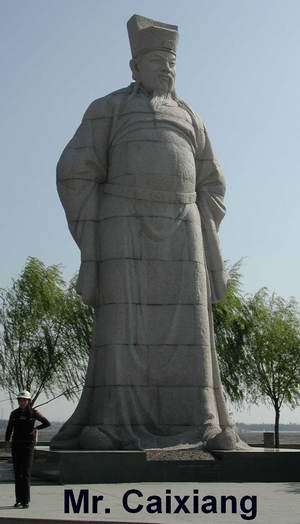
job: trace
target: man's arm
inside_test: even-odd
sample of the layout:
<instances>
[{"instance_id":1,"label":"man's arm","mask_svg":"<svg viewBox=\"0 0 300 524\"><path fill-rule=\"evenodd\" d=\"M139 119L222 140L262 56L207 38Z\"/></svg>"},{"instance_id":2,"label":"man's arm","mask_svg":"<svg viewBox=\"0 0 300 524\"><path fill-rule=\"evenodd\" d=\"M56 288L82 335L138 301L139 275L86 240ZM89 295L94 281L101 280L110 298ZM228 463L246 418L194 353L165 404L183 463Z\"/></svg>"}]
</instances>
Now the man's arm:
<instances>
[{"instance_id":1,"label":"man's arm","mask_svg":"<svg viewBox=\"0 0 300 524\"><path fill-rule=\"evenodd\" d=\"M40 422L42 423L34 428L36 430L38 430L43 429L50 426L51 425L50 423L38 410L34 409L34 418Z\"/></svg>"},{"instance_id":2,"label":"man's arm","mask_svg":"<svg viewBox=\"0 0 300 524\"><path fill-rule=\"evenodd\" d=\"M57 186L59 195L65 211L70 231L81 252L81 266L76 289L86 304L95 305L97 300L98 285L97 250L98 245L97 238L99 206L102 193L102 186L107 176L107 152L112 119L111 110L106 98L97 100L90 105L83 118L82 122L74 136L63 152L57 166Z\"/></svg>"},{"instance_id":3,"label":"man's arm","mask_svg":"<svg viewBox=\"0 0 300 524\"><path fill-rule=\"evenodd\" d=\"M202 129L202 147L198 149L196 156L197 179L196 183L197 203L201 219L203 237L207 269L209 277L211 297L211 302L217 302L222 299L227 289L227 276L220 250L218 234L219 226L225 214L224 198L225 190L225 180L218 163L213 153L208 135L204 126Z\"/></svg>"},{"instance_id":4,"label":"man's arm","mask_svg":"<svg viewBox=\"0 0 300 524\"><path fill-rule=\"evenodd\" d=\"M8 424L6 430L5 436L5 440L7 443L9 442L13 431L14 423L14 418L13 413L11 413L9 419Z\"/></svg>"},{"instance_id":5,"label":"man's arm","mask_svg":"<svg viewBox=\"0 0 300 524\"><path fill-rule=\"evenodd\" d=\"M210 141L205 128L203 129L204 137L204 147L202 151L198 152L196 156L197 178L196 186L197 196L197 201L201 203L208 212L212 221L217 231L226 211L224 204L225 187L225 180L220 168L219 164L213 153Z\"/></svg>"}]
</instances>

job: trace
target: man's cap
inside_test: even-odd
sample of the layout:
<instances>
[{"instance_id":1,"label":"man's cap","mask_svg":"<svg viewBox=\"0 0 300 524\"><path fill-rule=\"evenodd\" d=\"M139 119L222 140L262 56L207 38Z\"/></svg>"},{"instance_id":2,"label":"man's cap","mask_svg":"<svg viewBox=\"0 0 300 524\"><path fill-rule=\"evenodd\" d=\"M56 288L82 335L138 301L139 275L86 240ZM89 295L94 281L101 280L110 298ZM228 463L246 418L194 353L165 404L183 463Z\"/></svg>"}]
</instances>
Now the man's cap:
<instances>
[{"instance_id":1,"label":"man's cap","mask_svg":"<svg viewBox=\"0 0 300 524\"><path fill-rule=\"evenodd\" d=\"M25 390L23 390L19 392L17 396L17 399L21 399L22 398L30 400L31 399L31 395L29 391Z\"/></svg>"},{"instance_id":2,"label":"man's cap","mask_svg":"<svg viewBox=\"0 0 300 524\"><path fill-rule=\"evenodd\" d=\"M175 55L178 41L178 28L176 25L172 25L153 20L139 15L134 15L127 21L127 26L131 50L133 58L135 58L139 55L156 50L161 50L171 52Z\"/></svg>"}]
</instances>

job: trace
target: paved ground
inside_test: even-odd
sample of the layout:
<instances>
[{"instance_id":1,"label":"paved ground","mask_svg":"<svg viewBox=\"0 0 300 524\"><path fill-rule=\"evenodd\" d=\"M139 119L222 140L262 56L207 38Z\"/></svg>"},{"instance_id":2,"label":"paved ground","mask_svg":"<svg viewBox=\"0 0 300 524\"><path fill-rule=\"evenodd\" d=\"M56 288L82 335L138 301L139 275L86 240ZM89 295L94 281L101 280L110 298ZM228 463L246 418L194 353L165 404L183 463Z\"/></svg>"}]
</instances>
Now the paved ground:
<instances>
[{"instance_id":1,"label":"paved ground","mask_svg":"<svg viewBox=\"0 0 300 524\"><path fill-rule=\"evenodd\" d=\"M29 510L13 509L14 497L14 485L9 481L0 485L0 524L19 522L23 524L34 518L35 523L40 522L44 519L52 519L57 522L64 522L72 520L77 522L136 522L173 523L234 524L239 522L252 521L256 524L300 524L300 483L246 483L242 484L228 483L155 483L133 484L64 485L65 486L39 484L35 483L32 487L32 502ZM64 513L64 490L73 490L76 501L81 488L89 491L89 513L83 513L83 505L79 514L74 513L70 504L71 513ZM147 497L156 495L162 499L162 514L152 514L146 511ZM222 496L234 495L237 503L237 513L232 513L230 504L226 513L220 513L220 501ZM127 491L136 489L143 495L139 497L134 493L128 495L128 506L133 509L142 504L142 510L134 514L129 513L123 506L122 500ZM186 495L190 497L186 502L186 509L191 513L186 513L182 510L178 513L173 513L179 505L174 496L182 498ZM212 497L216 498L216 513L203 513L201 508L204 495L211 498L206 500L208 510L212 509ZM99 504L99 512L92 514L91 499L93 495L103 497ZM257 496L257 514L255 515L253 499L244 500L245 508L242 501L245 496ZM170 497L172 513L166 514L166 497ZM199 512L193 513L193 496L195 501L194 511L197 511L196 501L199 500ZM110 508L110 513L105 513L103 508Z\"/></svg>"}]
</instances>

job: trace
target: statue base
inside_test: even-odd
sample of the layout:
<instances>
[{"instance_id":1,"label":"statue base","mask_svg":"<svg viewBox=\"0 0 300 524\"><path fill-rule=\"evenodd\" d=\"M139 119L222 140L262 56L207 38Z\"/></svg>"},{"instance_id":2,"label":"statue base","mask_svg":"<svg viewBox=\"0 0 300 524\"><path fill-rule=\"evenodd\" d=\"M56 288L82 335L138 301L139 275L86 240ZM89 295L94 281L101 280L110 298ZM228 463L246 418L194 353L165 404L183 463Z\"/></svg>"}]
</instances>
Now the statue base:
<instances>
[{"instance_id":1,"label":"statue base","mask_svg":"<svg viewBox=\"0 0 300 524\"><path fill-rule=\"evenodd\" d=\"M32 476L61 484L112 483L168 482L300 482L300 450L294 449L278 449L251 448L240 451L230 451L172 450L122 451L57 451L51 450L47 447L37 447L35 451L35 457Z\"/></svg>"}]
</instances>

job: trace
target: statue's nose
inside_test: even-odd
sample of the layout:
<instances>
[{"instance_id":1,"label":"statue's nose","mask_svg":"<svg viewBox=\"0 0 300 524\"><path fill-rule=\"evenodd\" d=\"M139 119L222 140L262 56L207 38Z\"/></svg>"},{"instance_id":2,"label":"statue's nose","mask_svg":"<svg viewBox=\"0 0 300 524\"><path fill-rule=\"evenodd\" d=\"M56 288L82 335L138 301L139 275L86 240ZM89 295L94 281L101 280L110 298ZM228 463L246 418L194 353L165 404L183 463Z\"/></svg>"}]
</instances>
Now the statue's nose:
<instances>
[{"instance_id":1,"label":"statue's nose","mask_svg":"<svg viewBox=\"0 0 300 524\"><path fill-rule=\"evenodd\" d=\"M171 70L170 65L168 63L164 63L166 64L163 64L162 69L164 72L170 72Z\"/></svg>"}]
</instances>

